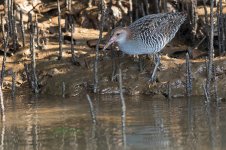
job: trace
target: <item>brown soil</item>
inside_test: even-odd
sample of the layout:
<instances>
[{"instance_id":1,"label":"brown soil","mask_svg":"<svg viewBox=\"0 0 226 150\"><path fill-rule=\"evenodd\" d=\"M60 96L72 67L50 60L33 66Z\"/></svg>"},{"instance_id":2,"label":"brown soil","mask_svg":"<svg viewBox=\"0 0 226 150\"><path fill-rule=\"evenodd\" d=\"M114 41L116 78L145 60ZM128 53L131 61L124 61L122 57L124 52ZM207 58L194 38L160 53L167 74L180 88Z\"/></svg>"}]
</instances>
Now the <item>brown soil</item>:
<instances>
[{"instance_id":1,"label":"brown soil","mask_svg":"<svg viewBox=\"0 0 226 150\"><path fill-rule=\"evenodd\" d=\"M171 58L166 55L161 56L161 65L160 70L157 75L157 82L153 83L149 82L150 74L153 70L154 65L151 57L143 56L145 66L143 71L139 71L138 59L136 57L127 55L123 56L118 50L115 55L121 55L111 60L111 51L104 52L100 51L99 72L99 93L104 94L115 94L119 93L117 78L118 68L116 74L112 78L112 67L114 60L117 67L120 62L121 65L123 80L123 86L126 94L133 95L141 94L158 95L162 95L167 96L168 92L168 85L170 85L171 90L171 94L173 97L184 96L186 89L186 67L184 58ZM86 89L91 90L93 82L93 64L95 57L95 48L91 48L87 45L87 41L94 39L97 39L99 33L97 30L89 29L77 28L75 34L76 43L75 47L76 53L81 66L73 65L71 61L70 44L63 44L63 60L57 60L58 52L58 44L57 39L53 38L44 49L36 51L37 57L37 72L42 95L43 94L50 95L62 95L62 83L65 82L66 88L66 96L73 96L85 91ZM12 56L7 58L7 71L12 70L17 73L17 87L29 88L25 76L24 67L23 63L30 63L29 48L22 48ZM192 60L193 90L193 95L203 95L203 84L205 83L206 75L206 68L204 59ZM215 61L219 96L225 97L225 93L223 89L226 85L224 78L226 69L225 67L226 61L226 57L215 58ZM185 49L186 46L175 42L170 44L171 47L167 46L163 52L165 53L174 47L176 49ZM8 73L4 83L6 88L11 88L11 77ZM184 56L184 52L179 55Z\"/></svg>"},{"instance_id":2,"label":"brown soil","mask_svg":"<svg viewBox=\"0 0 226 150\"><path fill-rule=\"evenodd\" d=\"M123 85L125 93L131 95L144 94L166 96L168 95L169 86L171 90L171 94L173 97L184 96L186 89L186 75L185 54L188 48L188 46L183 43L178 42L177 39L167 45L163 51L163 55L161 58L161 67L157 74L157 82L153 83L149 82L151 72L153 71L154 65L151 57L142 56L145 65L142 71L140 71L137 57L125 55L124 57L119 51L116 52L116 56L113 60L111 57L112 52L110 51L104 52L100 51L100 58L98 68L98 73L99 81L98 90L100 94L115 94L119 93L117 78L119 64L121 63L122 74L123 78ZM36 49L37 72L40 91L42 94L51 95L62 95L62 84L65 83L67 96L73 96L78 94L87 90L92 90L93 84L93 66L95 58L95 41L98 37L99 31L92 29L87 29L80 27L76 27L73 37L76 41L75 49L80 65L73 65L71 59L70 42L64 40L63 49L63 59L58 61L58 49L59 47L57 37L57 17L52 17L50 20L40 18L39 26L44 32L48 30L48 34L49 42L40 49ZM24 64L31 62L29 47L29 34L26 34L27 44L26 48L19 48L12 57L7 57L6 70L6 75L3 86L6 90L11 88L11 71L16 72L16 85L21 90L29 89L24 69ZM206 67L204 58L192 60L193 91L193 95L203 95L203 85L206 79ZM224 91L226 84L224 79L226 71L226 57L221 57L215 59L217 85L219 97L224 97L226 96ZM206 53L196 50L194 55L198 57L206 55ZM116 65L116 72L112 77L112 68L114 61ZM88 46L86 42L94 42L93 47ZM63 27L65 21L64 19L60 20ZM70 36L70 33L64 33L64 36ZM197 11L202 12L202 8L198 8ZM101 48L105 41L102 41ZM174 58L168 56L178 57Z\"/></svg>"}]
</instances>

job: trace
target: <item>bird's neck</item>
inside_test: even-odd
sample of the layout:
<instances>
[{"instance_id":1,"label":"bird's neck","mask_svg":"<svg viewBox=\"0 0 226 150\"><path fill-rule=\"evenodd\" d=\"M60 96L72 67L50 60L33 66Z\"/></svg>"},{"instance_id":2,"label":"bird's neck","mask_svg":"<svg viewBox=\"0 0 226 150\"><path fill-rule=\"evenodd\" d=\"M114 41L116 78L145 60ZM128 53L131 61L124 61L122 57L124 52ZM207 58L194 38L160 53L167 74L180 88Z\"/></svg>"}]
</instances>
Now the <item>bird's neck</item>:
<instances>
[{"instance_id":1,"label":"bird's neck","mask_svg":"<svg viewBox=\"0 0 226 150\"><path fill-rule=\"evenodd\" d=\"M127 31L127 35L126 40L128 40L128 41L132 39L132 34L131 30L127 27L123 28Z\"/></svg>"}]
</instances>

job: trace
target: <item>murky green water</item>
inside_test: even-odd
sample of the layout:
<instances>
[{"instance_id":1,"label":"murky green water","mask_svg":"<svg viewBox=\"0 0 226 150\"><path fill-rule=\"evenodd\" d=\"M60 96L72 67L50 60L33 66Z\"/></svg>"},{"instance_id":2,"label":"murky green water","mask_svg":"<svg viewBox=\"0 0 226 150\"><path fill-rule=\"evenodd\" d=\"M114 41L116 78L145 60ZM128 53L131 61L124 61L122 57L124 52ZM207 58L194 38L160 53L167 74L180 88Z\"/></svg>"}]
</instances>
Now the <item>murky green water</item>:
<instances>
[{"instance_id":1,"label":"murky green water","mask_svg":"<svg viewBox=\"0 0 226 150\"><path fill-rule=\"evenodd\" d=\"M17 98L13 103L10 98L5 101L7 110L6 113L6 122L0 124L0 138L1 150L58 150L56 149L69 150L73 149L82 150L115 150L126 148L127 149L142 150L146 149L151 150L174 149L206 149L224 149L226 146L226 105L223 101L218 107L215 103L211 103L209 108L204 102L203 98L194 98L189 101L184 99L174 99L170 101L163 99L152 99L148 96L132 97L125 97L127 109L126 114L126 127L122 131L121 122L121 108L119 96L103 96L94 98L91 96L94 101L97 119L97 124L92 124L92 121L89 110L89 106L85 96L80 96L75 98L65 99L57 97L48 97L36 99L32 98L22 97Z\"/></svg>"}]
</instances>

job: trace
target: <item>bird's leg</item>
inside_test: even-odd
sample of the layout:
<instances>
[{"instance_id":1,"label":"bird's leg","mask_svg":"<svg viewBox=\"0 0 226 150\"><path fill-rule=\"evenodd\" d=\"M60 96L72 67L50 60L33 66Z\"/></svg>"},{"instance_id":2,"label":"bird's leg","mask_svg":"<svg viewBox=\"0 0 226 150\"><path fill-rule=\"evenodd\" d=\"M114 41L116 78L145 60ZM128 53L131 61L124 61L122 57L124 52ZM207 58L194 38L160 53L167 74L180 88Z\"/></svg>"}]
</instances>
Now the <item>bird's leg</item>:
<instances>
[{"instance_id":1,"label":"bird's leg","mask_svg":"<svg viewBox=\"0 0 226 150\"><path fill-rule=\"evenodd\" d=\"M158 53L156 53L154 59L155 67L150 80L152 82L156 81L156 73L160 63L160 54Z\"/></svg>"}]
</instances>

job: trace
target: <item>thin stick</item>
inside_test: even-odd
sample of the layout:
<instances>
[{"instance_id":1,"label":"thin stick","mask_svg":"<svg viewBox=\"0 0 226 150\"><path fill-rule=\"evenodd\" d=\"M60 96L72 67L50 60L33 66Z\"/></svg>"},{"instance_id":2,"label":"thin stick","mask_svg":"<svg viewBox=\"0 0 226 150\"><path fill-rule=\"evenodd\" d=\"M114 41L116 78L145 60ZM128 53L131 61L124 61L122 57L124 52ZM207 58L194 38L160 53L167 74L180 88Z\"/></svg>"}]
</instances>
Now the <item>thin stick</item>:
<instances>
[{"instance_id":1,"label":"thin stick","mask_svg":"<svg viewBox=\"0 0 226 150\"><path fill-rule=\"evenodd\" d=\"M226 16L224 14L223 19L223 26L224 30L223 37L223 41L226 42ZM224 47L226 47L225 44L224 42ZM225 49L225 51L226 51L226 50ZM225 52L224 51L224 53L225 53Z\"/></svg>"},{"instance_id":2,"label":"thin stick","mask_svg":"<svg viewBox=\"0 0 226 150\"><path fill-rule=\"evenodd\" d=\"M142 2L141 4L140 7L141 13L142 11L142 16L145 16L144 6Z\"/></svg>"},{"instance_id":3,"label":"thin stick","mask_svg":"<svg viewBox=\"0 0 226 150\"><path fill-rule=\"evenodd\" d=\"M146 8L145 11L146 9L146 14L149 15L150 13L149 14L150 3L149 5L148 0L144 0L145 8Z\"/></svg>"},{"instance_id":4,"label":"thin stick","mask_svg":"<svg viewBox=\"0 0 226 150\"><path fill-rule=\"evenodd\" d=\"M12 35L12 12L11 14L12 10L12 8L11 10L12 6L11 8L12 2L11 0L8 0L8 30L10 35Z\"/></svg>"},{"instance_id":5,"label":"thin stick","mask_svg":"<svg viewBox=\"0 0 226 150\"><path fill-rule=\"evenodd\" d=\"M29 65L28 64L24 64L25 71L27 79L27 81L30 87L32 87L32 81L30 73Z\"/></svg>"},{"instance_id":6,"label":"thin stick","mask_svg":"<svg viewBox=\"0 0 226 150\"><path fill-rule=\"evenodd\" d=\"M66 7L69 13L66 13L65 16L65 31L69 31L67 30L70 29L70 21L72 12L71 9L72 4L71 0L66 0Z\"/></svg>"},{"instance_id":7,"label":"thin stick","mask_svg":"<svg viewBox=\"0 0 226 150\"><path fill-rule=\"evenodd\" d=\"M86 58L84 58L85 65L87 69L90 69L90 67L89 63L88 63Z\"/></svg>"},{"instance_id":8,"label":"thin stick","mask_svg":"<svg viewBox=\"0 0 226 150\"><path fill-rule=\"evenodd\" d=\"M206 86L204 81L203 85L203 89L206 101L204 102L209 103L210 102L210 98L207 91Z\"/></svg>"},{"instance_id":9,"label":"thin stick","mask_svg":"<svg viewBox=\"0 0 226 150\"><path fill-rule=\"evenodd\" d=\"M33 22L30 22L30 47L31 57L32 73L32 81L33 85L32 83L33 91L36 93L34 94L38 94L39 90L38 89L38 81L36 73L36 57L34 45L34 26ZM32 20L32 16L30 13L29 17L30 15L30 20Z\"/></svg>"},{"instance_id":10,"label":"thin stick","mask_svg":"<svg viewBox=\"0 0 226 150\"><path fill-rule=\"evenodd\" d=\"M133 15L132 17L133 13L133 4L132 0L129 0L129 11L130 23L134 22L133 21Z\"/></svg>"},{"instance_id":11,"label":"thin stick","mask_svg":"<svg viewBox=\"0 0 226 150\"><path fill-rule=\"evenodd\" d=\"M22 36L22 42L24 48L25 46L25 32L24 28L23 17L22 10L20 10L20 28Z\"/></svg>"},{"instance_id":12,"label":"thin stick","mask_svg":"<svg viewBox=\"0 0 226 150\"><path fill-rule=\"evenodd\" d=\"M112 66L112 70L111 81L114 81L115 80L116 70L116 63L115 56L115 52L112 48L112 45L111 48L111 54Z\"/></svg>"},{"instance_id":13,"label":"thin stick","mask_svg":"<svg viewBox=\"0 0 226 150\"><path fill-rule=\"evenodd\" d=\"M58 38L59 42L59 53L58 60L61 60L63 56L62 48L62 44L63 40L62 35L61 20L61 13L59 0L57 0L58 12L58 34L59 38L58 36L59 40Z\"/></svg>"},{"instance_id":14,"label":"thin stick","mask_svg":"<svg viewBox=\"0 0 226 150\"><path fill-rule=\"evenodd\" d=\"M96 117L93 104L91 99L89 95L87 93L86 96L89 103L90 111L92 119L92 121L95 125L96 123Z\"/></svg>"},{"instance_id":15,"label":"thin stick","mask_svg":"<svg viewBox=\"0 0 226 150\"><path fill-rule=\"evenodd\" d=\"M70 28L70 22L69 24L70 20L69 22L70 15L71 14L67 13L65 15L65 23L64 28L66 32L71 30L69 30Z\"/></svg>"},{"instance_id":16,"label":"thin stick","mask_svg":"<svg viewBox=\"0 0 226 150\"><path fill-rule=\"evenodd\" d=\"M0 88L0 96L1 110L1 120L4 121L5 121L5 109L3 95L2 89L4 76L5 68L6 54L6 50L4 50L4 55L3 60L1 73L0 84L1 85ZM6 49L6 45L5 44L4 49ZM5 41L4 43L6 44L8 42ZM6 40L8 41L7 38Z\"/></svg>"},{"instance_id":17,"label":"thin stick","mask_svg":"<svg viewBox=\"0 0 226 150\"><path fill-rule=\"evenodd\" d=\"M216 73L216 67L214 64L213 69L213 75L214 89L214 93L216 101L219 103L220 101L218 94L218 87Z\"/></svg>"},{"instance_id":18,"label":"thin stick","mask_svg":"<svg viewBox=\"0 0 226 150\"><path fill-rule=\"evenodd\" d=\"M6 53L7 49L6 51L8 43L9 42L4 42L5 44L4 49L4 53L2 65L1 78L0 85L2 86L4 79L5 73L6 59ZM8 40L7 39L7 41L8 41ZM6 44L7 44L7 45L6 46Z\"/></svg>"},{"instance_id":19,"label":"thin stick","mask_svg":"<svg viewBox=\"0 0 226 150\"><path fill-rule=\"evenodd\" d=\"M211 1L210 16L210 25L211 23L210 30L210 38L209 53L209 58L208 71L207 78L206 89L208 93L207 93L210 98L210 90L212 75L213 64L214 52L213 42L214 34L214 22L213 18L214 14L213 14L214 12L213 11L214 1L213 0Z\"/></svg>"},{"instance_id":20,"label":"thin stick","mask_svg":"<svg viewBox=\"0 0 226 150\"><path fill-rule=\"evenodd\" d=\"M208 22L208 16L206 15L208 15L207 11L206 0L203 0L204 7L205 17L205 24L208 24L209 20Z\"/></svg>"},{"instance_id":21,"label":"thin stick","mask_svg":"<svg viewBox=\"0 0 226 150\"><path fill-rule=\"evenodd\" d=\"M12 26L13 30L12 33L13 47L14 51L16 51L17 47L18 40L17 35L17 26L16 28L17 24L16 26L16 21L14 16L12 16Z\"/></svg>"},{"instance_id":22,"label":"thin stick","mask_svg":"<svg viewBox=\"0 0 226 150\"><path fill-rule=\"evenodd\" d=\"M94 93L97 93L98 89L98 70L99 54L99 48L100 42L102 38L103 28L104 21L105 9L105 5L103 1L104 0L100 0L101 10L101 21L99 27L100 25L99 30L100 30L99 37L96 47L96 55L94 65L94 87L93 89Z\"/></svg>"},{"instance_id":23,"label":"thin stick","mask_svg":"<svg viewBox=\"0 0 226 150\"><path fill-rule=\"evenodd\" d=\"M1 107L0 105L1 109L1 119L4 123L5 119L5 109L3 95L2 89L4 77L5 69L6 55L6 51L8 44L8 35L7 35L6 39L4 35L3 38L4 42L4 55L2 65L1 75L0 82L0 103ZM1 16L2 30L3 35L5 34L4 31L4 26L3 19Z\"/></svg>"},{"instance_id":24,"label":"thin stick","mask_svg":"<svg viewBox=\"0 0 226 150\"><path fill-rule=\"evenodd\" d=\"M163 9L165 13L167 12L167 3L166 0L163 0ZM182 3L184 3L183 1ZM183 9L183 8L182 8ZM182 11L183 11L183 10Z\"/></svg>"},{"instance_id":25,"label":"thin stick","mask_svg":"<svg viewBox=\"0 0 226 150\"><path fill-rule=\"evenodd\" d=\"M4 79L5 69L6 59L6 55L8 44L9 30L7 32L7 36L5 36L7 37L3 36L4 49L4 53L2 65L1 77L0 84L2 86ZM5 31L4 25L2 22L3 26L2 24L2 29L3 35L5 35L4 31Z\"/></svg>"},{"instance_id":26,"label":"thin stick","mask_svg":"<svg viewBox=\"0 0 226 150\"><path fill-rule=\"evenodd\" d=\"M206 71L206 76L208 73L208 57L206 55L205 59L205 63Z\"/></svg>"},{"instance_id":27,"label":"thin stick","mask_svg":"<svg viewBox=\"0 0 226 150\"><path fill-rule=\"evenodd\" d=\"M192 1L191 15L192 29L192 33L193 39L195 39L197 28L198 27L197 22L197 14L196 13L197 1L192 0L191 3ZM194 40L193 41L194 43Z\"/></svg>"},{"instance_id":28,"label":"thin stick","mask_svg":"<svg viewBox=\"0 0 226 150\"><path fill-rule=\"evenodd\" d=\"M159 7L159 0L155 0L155 5L156 13L159 13L160 12Z\"/></svg>"},{"instance_id":29,"label":"thin stick","mask_svg":"<svg viewBox=\"0 0 226 150\"><path fill-rule=\"evenodd\" d=\"M172 98L171 89L171 85L169 81L167 85L168 89L167 91L168 93L168 99L171 100Z\"/></svg>"},{"instance_id":30,"label":"thin stick","mask_svg":"<svg viewBox=\"0 0 226 150\"><path fill-rule=\"evenodd\" d=\"M219 6L218 21L218 38L219 52L220 56L225 50L225 46L224 37L224 30L225 30L223 26L224 21L223 23L223 21L224 17L223 19L223 14L222 10L223 12L222 0L219 0Z\"/></svg>"},{"instance_id":31,"label":"thin stick","mask_svg":"<svg viewBox=\"0 0 226 150\"><path fill-rule=\"evenodd\" d=\"M70 13L69 18L71 26L71 48L72 62L74 65L79 65L79 61L78 63L77 59L75 55L74 44L73 34L74 32L74 24L72 15Z\"/></svg>"},{"instance_id":32,"label":"thin stick","mask_svg":"<svg viewBox=\"0 0 226 150\"><path fill-rule=\"evenodd\" d=\"M62 82L62 97L65 98L65 82Z\"/></svg>"},{"instance_id":33,"label":"thin stick","mask_svg":"<svg viewBox=\"0 0 226 150\"><path fill-rule=\"evenodd\" d=\"M72 61L74 64L75 60L74 62L75 57L74 46L73 34L74 30L74 25L75 24L71 23L71 47ZM70 17L71 19L71 16Z\"/></svg>"},{"instance_id":34,"label":"thin stick","mask_svg":"<svg viewBox=\"0 0 226 150\"><path fill-rule=\"evenodd\" d=\"M36 38L37 46L39 49L40 43L39 31L38 22L38 18L36 13L35 17L35 21L36 33Z\"/></svg>"},{"instance_id":35,"label":"thin stick","mask_svg":"<svg viewBox=\"0 0 226 150\"><path fill-rule=\"evenodd\" d=\"M5 110L4 101L3 97L2 86L0 86L0 96L1 110L1 120L4 121L5 121Z\"/></svg>"},{"instance_id":36,"label":"thin stick","mask_svg":"<svg viewBox=\"0 0 226 150\"><path fill-rule=\"evenodd\" d=\"M205 36L191 49L193 50L198 48L203 42L206 38L206 36Z\"/></svg>"},{"instance_id":37,"label":"thin stick","mask_svg":"<svg viewBox=\"0 0 226 150\"><path fill-rule=\"evenodd\" d=\"M139 17L139 9L137 0L135 0L135 4L136 8L135 13L135 19L138 19Z\"/></svg>"},{"instance_id":38,"label":"thin stick","mask_svg":"<svg viewBox=\"0 0 226 150\"><path fill-rule=\"evenodd\" d=\"M8 0L4 0L4 14L7 15L8 2Z\"/></svg>"},{"instance_id":39,"label":"thin stick","mask_svg":"<svg viewBox=\"0 0 226 150\"><path fill-rule=\"evenodd\" d=\"M4 51L4 54L2 64L1 78L0 84L2 87L3 81L4 83L5 71L6 57L6 51Z\"/></svg>"},{"instance_id":40,"label":"thin stick","mask_svg":"<svg viewBox=\"0 0 226 150\"><path fill-rule=\"evenodd\" d=\"M4 17L2 13L1 16L1 23L2 31L2 35L4 42L6 40L5 33L5 28L3 19Z\"/></svg>"}]
</instances>

